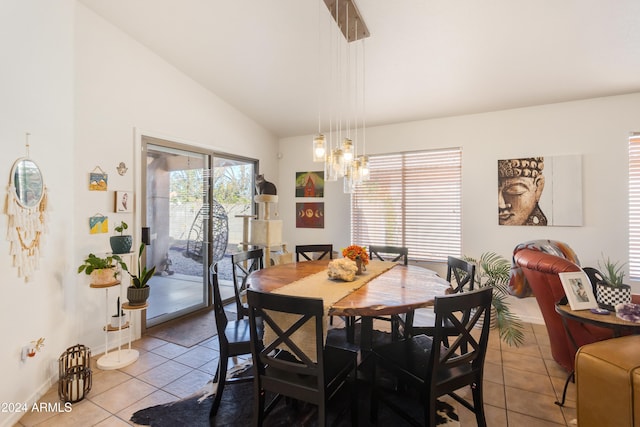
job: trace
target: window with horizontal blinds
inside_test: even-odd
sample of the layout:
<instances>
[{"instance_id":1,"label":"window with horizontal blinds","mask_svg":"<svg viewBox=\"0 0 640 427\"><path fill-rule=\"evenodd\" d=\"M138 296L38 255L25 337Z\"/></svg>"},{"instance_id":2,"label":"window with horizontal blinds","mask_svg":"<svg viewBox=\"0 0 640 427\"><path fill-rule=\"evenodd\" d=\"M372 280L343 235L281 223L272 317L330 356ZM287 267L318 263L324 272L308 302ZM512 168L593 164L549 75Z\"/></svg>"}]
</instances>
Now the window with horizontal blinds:
<instances>
[{"instance_id":1,"label":"window with horizontal blinds","mask_svg":"<svg viewBox=\"0 0 640 427\"><path fill-rule=\"evenodd\" d=\"M629 272L632 279L640 279L640 134L634 134L629 139L629 236Z\"/></svg>"},{"instance_id":2,"label":"window with horizontal blinds","mask_svg":"<svg viewBox=\"0 0 640 427\"><path fill-rule=\"evenodd\" d=\"M409 248L409 257L416 260L435 261L446 261L447 256L460 256L461 250L461 150L457 148L450 149L390 154L370 156L370 179L357 185L351 196L351 243L368 246L373 245L405 246Z\"/></svg>"}]
</instances>

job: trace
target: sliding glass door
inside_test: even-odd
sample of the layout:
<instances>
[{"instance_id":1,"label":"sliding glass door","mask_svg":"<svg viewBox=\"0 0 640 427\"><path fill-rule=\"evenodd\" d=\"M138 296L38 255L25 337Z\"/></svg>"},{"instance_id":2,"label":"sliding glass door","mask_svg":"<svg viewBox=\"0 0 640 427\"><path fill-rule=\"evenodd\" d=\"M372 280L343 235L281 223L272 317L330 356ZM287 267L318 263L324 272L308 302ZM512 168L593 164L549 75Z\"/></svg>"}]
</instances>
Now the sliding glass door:
<instances>
[{"instance_id":1,"label":"sliding glass door","mask_svg":"<svg viewBox=\"0 0 640 427\"><path fill-rule=\"evenodd\" d=\"M149 307L146 311L146 328L207 307L211 304L208 281L208 273L211 263L217 263L223 298L230 298L233 294L230 255L244 248L246 244L246 219L253 215L254 205L252 199L257 161L209 151L143 135L142 141L145 175L143 179L143 225L150 228L151 243L146 250L147 265L156 265L157 271L150 283L152 289L149 299Z\"/></svg>"},{"instance_id":2,"label":"sliding glass door","mask_svg":"<svg viewBox=\"0 0 640 427\"><path fill-rule=\"evenodd\" d=\"M207 280L208 250L210 159L208 153L190 148L185 150L179 145L144 137L142 142L146 160L145 198L144 202L146 225L150 228L151 242L146 251L148 265L156 265L158 271L151 281L151 290L145 323L148 327L202 308L208 304Z\"/></svg>"}]
</instances>

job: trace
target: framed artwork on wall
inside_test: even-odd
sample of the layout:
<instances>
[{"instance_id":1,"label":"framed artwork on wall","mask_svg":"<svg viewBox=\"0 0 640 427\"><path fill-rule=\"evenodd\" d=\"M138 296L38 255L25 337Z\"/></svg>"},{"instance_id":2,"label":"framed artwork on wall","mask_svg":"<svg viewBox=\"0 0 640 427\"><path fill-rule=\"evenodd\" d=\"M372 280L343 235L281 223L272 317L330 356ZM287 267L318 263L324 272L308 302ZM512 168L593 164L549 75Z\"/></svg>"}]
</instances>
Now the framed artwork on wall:
<instances>
[{"instance_id":1,"label":"framed artwork on wall","mask_svg":"<svg viewBox=\"0 0 640 427\"><path fill-rule=\"evenodd\" d=\"M89 218L90 234L95 234L108 233L109 229L108 222L108 217L101 214L97 214Z\"/></svg>"},{"instance_id":2,"label":"framed artwork on wall","mask_svg":"<svg viewBox=\"0 0 640 427\"><path fill-rule=\"evenodd\" d=\"M498 160L498 225L551 226L583 226L582 177L582 157L578 155L565 155L567 156L527 157Z\"/></svg>"},{"instance_id":3,"label":"framed artwork on wall","mask_svg":"<svg viewBox=\"0 0 640 427\"><path fill-rule=\"evenodd\" d=\"M133 207L133 191L115 191L115 207L114 211L120 213L129 213L133 211L132 207Z\"/></svg>"},{"instance_id":4,"label":"framed artwork on wall","mask_svg":"<svg viewBox=\"0 0 640 427\"><path fill-rule=\"evenodd\" d=\"M309 202L307 203L296 203L296 228L324 228L324 202Z\"/></svg>"},{"instance_id":5,"label":"framed artwork on wall","mask_svg":"<svg viewBox=\"0 0 640 427\"><path fill-rule=\"evenodd\" d=\"M98 165L89 175L89 191L107 191L108 185L108 174L103 171Z\"/></svg>"},{"instance_id":6,"label":"framed artwork on wall","mask_svg":"<svg viewBox=\"0 0 640 427\"><path fill-rule=\"evenodd\" d=\"M309 171L307 172L296 172L295 183L295 193L296 197L324 197L324 171Z\"/></svg>"}]
</instances>

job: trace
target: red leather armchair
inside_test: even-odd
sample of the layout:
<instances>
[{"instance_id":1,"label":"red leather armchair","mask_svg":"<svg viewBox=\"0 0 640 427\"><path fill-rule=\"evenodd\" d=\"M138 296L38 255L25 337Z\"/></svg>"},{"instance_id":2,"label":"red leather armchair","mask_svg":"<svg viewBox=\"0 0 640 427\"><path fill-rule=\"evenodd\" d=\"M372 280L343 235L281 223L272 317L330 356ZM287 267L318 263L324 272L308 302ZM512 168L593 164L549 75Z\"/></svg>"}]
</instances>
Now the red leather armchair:
<instances>
[{"instance_id":1,"label":"red leather armchair","mask_svg":"<svg viewBox=\"0 0 640 427\"><path fill-rule=\"evenodd\" d=\"M529 249L522 249L514 254L514 261L522 270L531 288L539 306L549 335L552 355L555 361L569 372L573 371L575 359L576 349L567 334L560 315L555 310L555 304L566 295L565 294L558 273L580 271L580 267L567 259L535 250ZM578 346L614 337L612 330L582 323L567 319L567 325Z\"/></svg>"}]
</instances>

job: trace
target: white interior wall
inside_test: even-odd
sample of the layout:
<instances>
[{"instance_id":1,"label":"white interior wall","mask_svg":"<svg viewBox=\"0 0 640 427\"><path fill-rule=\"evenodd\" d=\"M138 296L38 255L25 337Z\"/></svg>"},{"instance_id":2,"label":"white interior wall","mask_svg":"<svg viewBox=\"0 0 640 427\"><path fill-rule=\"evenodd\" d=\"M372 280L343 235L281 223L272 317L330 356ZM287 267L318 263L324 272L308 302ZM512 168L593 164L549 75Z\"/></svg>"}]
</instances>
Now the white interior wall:
<instances>
[{"instance_id":1,"label":"white interior wall","mask_svg":"<svg viewBox=\"0 0 640 427\"><path fill-rule=\"evenodd\" d=\"M79 264L89 252L102 253L111 250L107 238L114 233L89 235L88 218L98 212L109 217L110 231L121 219L128 223L135 240L139 242L140 208L141 201L139 197L140 157L134 152L141 134L217 150L260 160L260 168L268 175L275 175L277 168L276 155L277 141L274 136L186 76L162 59L87 8L79 4L76 13L76 155L74 187L77 196L75 232L77 237L75 265ZM78 314L84 343L99 352L104 351L104 339L101 330L105 315L104 291L89 288L87 276L77 276L78 298L83 303ZM134 190L136 197L136 212L132 214L114 213L114 194L115 190ZM109 173L108 192L88 191L88 174L97 166ZM125 176L118 175L115 169L122 160L130 168ZM114 305L118 292L114 290L110 295L110 310Z\"/></svg>"},{"instance_id":2,"label":"white interior wall","mask_svg":"<svg viewBox=\"0 0 640 427\"><path fill-rule=\"evenodd\" d=\"M73 26L74 0L63 0L52 2L8 0L3 2L0 17L0 49L3 53L3 65L0 70L0 146L3 150L0 171L6 187L14 160L26 156L25 133L30 132L30 156L40 167L48 191L50 203L49 232L44 236L40 268L29 282L19 279L9 257L9 245L5 238L0 239L0 271L3 275L0 290L0 326L2 333L2 350L0 354L0 403L30 403L49 387L49 379L57 374L57 358L67 347L76 344L76 318L75 275L73 271L73 214L74 194L72 182L74 101L73 96ZM20 356L21 348L41 337L45 338L45 346L37 355L22 362ZM0 425L12 425L21 414L16 411L2 410L0 414ZM4 213L5 193L2 193L3 213L0 217L0 230L4 238L7 228L7 217Z\"/></svg>"},{"instance_id":3,"label":"white interior wall","mask_svg":"<svg viewBox=\"0 0 640 427\"><path fill-rule=\"evenodd\" d=\"M640 93L488 113L368 128L366 132L367 153L372 154L451 147L463 147L463 209L462 216L463 255L477 256L486 251L493 251L510 258L513 249L519 242L545 238L567 242L577 253L583 265L596 266L603 252L615 260L626 262L628 257L627 149L629 133L640 130ZM545 227L499 226L497 216L497 160L525 156L548 156L580 153L583 157L583 187L584 227ZM326 221L324 229L295 229L295 203L306 199L295 199L294 175L296 171L322 170L321 164L311 162L312 135L284 139L280 141L281 160L279 170L280 215L284 222L283 239L291 245L315 242L332 242L338 249L350 244L349 212L351 199L342 192L341 182L327 184L324 198L314 200L325 202ZM640 285L630 282L638 293Z\"/></svg>"},{"instance_id":4,"label":"white interior wall","mask_svg":"<svg viewBox=\"0 0 640 427\"><path fill-rule=\"evenodd\" d=\"M41 166L53 209L40 268L30 283L24 283L10 264L8 243L0 238L0 267L3 274L0 322L3 326L3 350L0 354L0 372L5 386L0 387L0 402L34 402L57 378L57 359L66 348L79 342L90 347L95 355L104 351L104 291L88 288L88 277L75 274L77 267L89 252L102 253L109 250L108 235L89 235L88 218L97 213L109 215L111 231L116 221L123 220L135 227L138 214L114 214L113 190L134 190L140 170L134 152L136 138L142 133L260 160L260 168L268 177L277 175L277 140L273 135L165 62L147 49L73 0L60 0L51 5L39 1L7 0L0 18L0 31L6 63L0 70L0 83L3 95L0 99L0 139L6 160L0 163L0 172L8 178L14 159L25 155L24 132L31 132L31 157ZM88 175L97 165L109 174L109 192L88 192ZM25 363L20 361L21 347L40 337L47 339L43 351ZM0 425L13 425L22 414L2 412L0 416ZM114 168L122 161L130 168L126 175L119 176ZM0 229L7 230L7 216L0 215Z\"/></svg>"}]
</instances>

